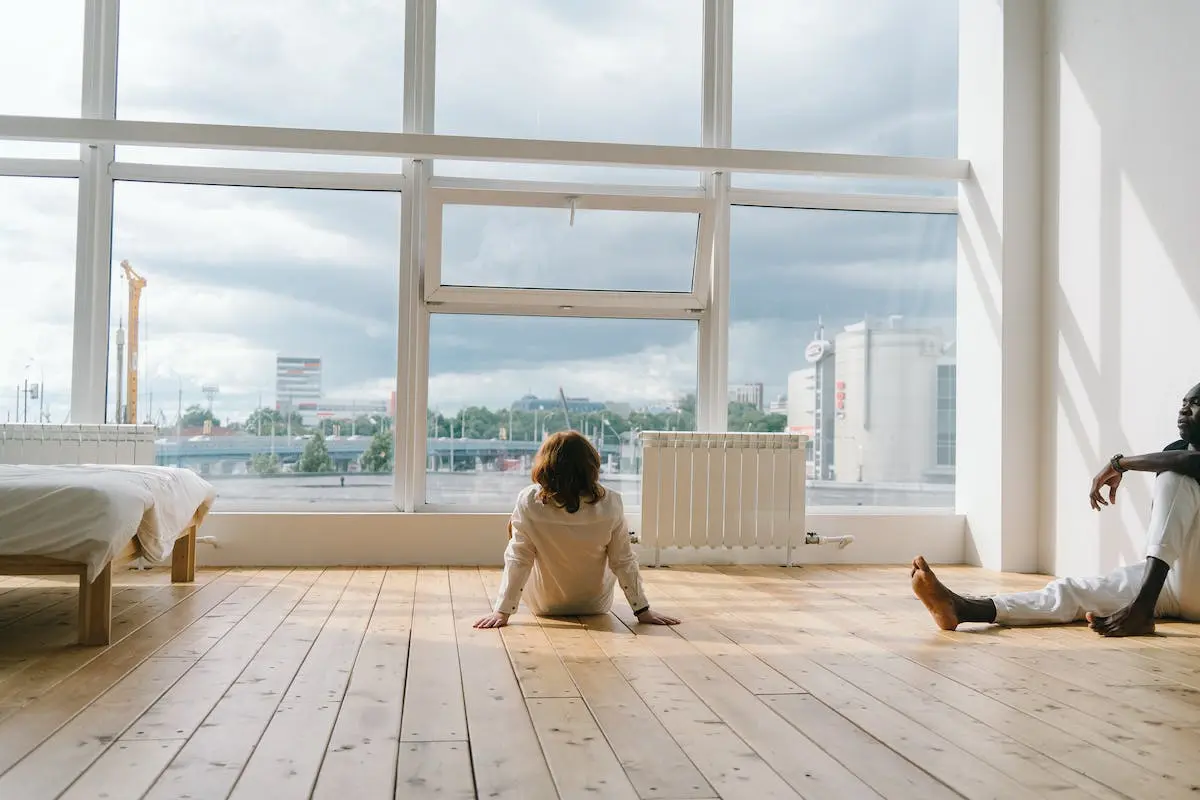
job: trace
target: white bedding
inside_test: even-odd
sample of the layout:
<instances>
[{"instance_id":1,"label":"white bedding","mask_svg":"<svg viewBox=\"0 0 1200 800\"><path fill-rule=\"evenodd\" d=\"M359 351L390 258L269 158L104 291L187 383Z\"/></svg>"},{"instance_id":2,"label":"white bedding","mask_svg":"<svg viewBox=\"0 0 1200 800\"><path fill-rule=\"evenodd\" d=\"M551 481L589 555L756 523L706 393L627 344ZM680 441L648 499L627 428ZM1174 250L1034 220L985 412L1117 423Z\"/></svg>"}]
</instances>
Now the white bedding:
<instances>
[{"instance_id":1,"label":"white bedding","mask_svg":"<svg viewBox=\"0 0 1200 800\"><path fill-rule=\"evenodd\" d=\"M39 466L0 464L0 555L34 555L86 563L90 582L136 535L146 558L154 563L166 560L176 540L208 512L216 496L214 487L194 473L180 468L116 465Z\"/></svg>"}]
</instances>

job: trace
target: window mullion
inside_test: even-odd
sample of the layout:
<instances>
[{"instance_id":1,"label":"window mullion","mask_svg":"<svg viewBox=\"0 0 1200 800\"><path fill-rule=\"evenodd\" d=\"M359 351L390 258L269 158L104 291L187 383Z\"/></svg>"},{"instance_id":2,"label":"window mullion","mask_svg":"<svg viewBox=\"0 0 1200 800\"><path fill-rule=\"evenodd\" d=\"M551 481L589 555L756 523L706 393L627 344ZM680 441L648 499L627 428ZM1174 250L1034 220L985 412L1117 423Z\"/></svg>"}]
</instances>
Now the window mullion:
<instances>
[{"instance_id":1,"label":"window mullion","mask_svg":"<svg viewBox=\"0 0 1200 800\"><path fill-rule=\"evenodd\" d=\"M71 419L75 423L102 423L106 413L108 318L110 295L112 208L112 180L108 170L114 159L115 148L112 144L92 145L81 143L81 168L78 190ZM81 115L85 118L116 119L117 19L118 5L117 0L86 0L85 13Z\"/></svg>"},{"instance_id":2,"label":"window mullion","mask_svg":"<svg viewBox=\"0 0 1200 800\"><path fill-rule=\"evenodd\" d=\"M407 160L404 167L405 187L401 200L399 307L398 327L397 400L395 412L394 501L403 511L413 511L424 499L425 422L424 399L427 394L429 320L424 303L422 270L426 235L428 176L432 169L432 161ZM427 133L433 130L434 77L436 0L407 0L406 8L403 130L407 133Z\"/></svg>"}]
</instances>

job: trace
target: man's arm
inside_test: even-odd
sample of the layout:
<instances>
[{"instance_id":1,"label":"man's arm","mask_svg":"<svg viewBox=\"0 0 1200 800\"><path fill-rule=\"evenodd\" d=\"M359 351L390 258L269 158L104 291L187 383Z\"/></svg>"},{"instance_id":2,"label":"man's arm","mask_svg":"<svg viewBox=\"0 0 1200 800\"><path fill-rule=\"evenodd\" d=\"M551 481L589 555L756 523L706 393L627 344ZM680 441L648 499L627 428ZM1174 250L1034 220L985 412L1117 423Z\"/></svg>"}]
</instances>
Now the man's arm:
<instances>
[{"instance_id":1,"label":"man's arm","mask_svg":"<svg viewBox=\"0 0 1200 800\"><path fill-rule=\"evenodd\" d=\"M1173 450L1133 456L1118 456L1110 466L1115 466L1117 471L1172 472L1200 480L1200 451L1190 450Z\"/></svg>"},{"instance_id":2,"label":"man's arm","mask_svg":"<svg viewBox=\"0 0 1200 800\"><path fill-rule=\"evenodd\" d=\"M1200 481L1200 451L1188 449L1169 449L1164 451L1134 456L1115 455L1106 466L1094 478L1089 496L1091 507L1096 510L1103 506L1115 503L1116 491L1122 480L1124 471L1139 471L1159 473L1172 472ZM1107 501L1102 492L1105 486L1109 487ZM1176 447L1178 443L1168 447Z\"/></svg>"}]
</instances>

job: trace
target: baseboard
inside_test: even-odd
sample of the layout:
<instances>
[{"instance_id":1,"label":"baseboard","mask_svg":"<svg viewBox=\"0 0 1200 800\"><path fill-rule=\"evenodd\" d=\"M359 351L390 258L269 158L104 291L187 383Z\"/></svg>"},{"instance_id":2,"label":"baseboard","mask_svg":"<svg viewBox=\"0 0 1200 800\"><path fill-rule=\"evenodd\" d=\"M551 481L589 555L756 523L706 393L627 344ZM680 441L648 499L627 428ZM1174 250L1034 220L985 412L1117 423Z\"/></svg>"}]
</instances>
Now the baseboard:
<instances>
[{"instance_id":1,"label":"baseboard","mask_svg":"<svg viewBox=\"0 0 1200 800\"><path fill-rule=\"evenodd\" d=\"M439 564L469 566L502 564L507 514L399 513L328 514L277 513L218 513L210 516L200 532L207 540L198 545L197 560L201 566L358 566ZM963 563L965 538L963 517L948 513L856 513L809 515L807 528L828 536L853 535L856 541L842 550L833 545L797 545L792 552L794 564L844 563L905 564L919 553L935 563ZM665 550L661 563L784 563L783 549L744 549ZM654 551L639 546L639 558L643 564L654 564ZM636 531L639 521L634 515L629 521Z\"/></svg>"}]
</instances>

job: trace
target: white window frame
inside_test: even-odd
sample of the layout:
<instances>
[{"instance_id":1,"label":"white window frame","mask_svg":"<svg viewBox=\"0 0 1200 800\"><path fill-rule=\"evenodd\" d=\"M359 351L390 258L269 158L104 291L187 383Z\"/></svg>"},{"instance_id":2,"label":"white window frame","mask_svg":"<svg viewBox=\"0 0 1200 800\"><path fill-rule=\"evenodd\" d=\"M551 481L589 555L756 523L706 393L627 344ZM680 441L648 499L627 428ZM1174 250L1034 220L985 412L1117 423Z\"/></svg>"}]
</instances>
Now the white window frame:
<instances>
[{"instance_id":1,"label":"white window frame","mask_svg":"<svg viewBox=\"0 0 1200 800\"><path fill-rule=\"evenodd\" d=\"M617 191L609 191L607 187L542 184L527 186L521 189L457 188L431 186L427 193L427 236L425 248L424 299L427 304L452 305L468 308L473 304L483 306L511 306L514 313L529 311L551 314L564 307L584 313L612 313L614 309L630 309L632 313L661 311L665 313L695 312L706 308L708 296L707 289L712 242L712 209L700 189L690 190L691 196L665 196L638 192L636 187L616 187ZM579 290L470 286L442 283L442 248L443 216L445 205L470 205L486 207L544 208L561 209L566 216L571 210L605 210L686 214L697 218L697 225L690 290L683 292L616 290Z\"/></svg>"},{"instance_id":2,"label":"white window frame","mask_svg":"<svg viewBox=\"0 0 1200 800\"><path fill-rule=\"evenodd\" d=\"M425 507L425 437L430 313L698 319L697 426L702 430L723 430L726 425L729 317L729 216L732 205L956 214L958 198L732 188L731 175L737 172L953 181L968 179L969 162L956 158L921 158L732 148L732 33L734 0L695 0L704 6L701 147L450 136L434 134L436 0L395 0L406 4L403 121L402 132L344 131L121 120L116 119L118 0L85 0L82 104L78 119L0 115L0 139L78 143L80 159L0 158L0 176L71 177L79 180L72 408L73 422L103 422L106 407L113 180L401 192L394 508L402 511L437 510ZM496 206L561 203L564 196L577 196L577 208L611 207L632 210L698 209L700 220L692 293L564 292L441 286L438 280L440 207L469 198ZM208 167L115 162L116 145L353 155L403 158L402 173ZM671 169L697 172L703 177L700 187L659 187L434 177L433 159ZM454 507L459 514L476 507Z\"/></svg>"}]
</instances>

